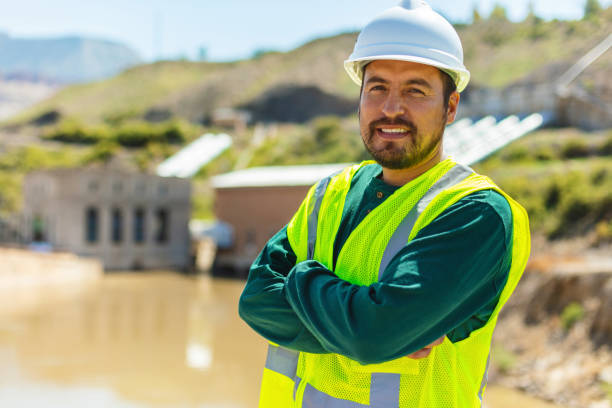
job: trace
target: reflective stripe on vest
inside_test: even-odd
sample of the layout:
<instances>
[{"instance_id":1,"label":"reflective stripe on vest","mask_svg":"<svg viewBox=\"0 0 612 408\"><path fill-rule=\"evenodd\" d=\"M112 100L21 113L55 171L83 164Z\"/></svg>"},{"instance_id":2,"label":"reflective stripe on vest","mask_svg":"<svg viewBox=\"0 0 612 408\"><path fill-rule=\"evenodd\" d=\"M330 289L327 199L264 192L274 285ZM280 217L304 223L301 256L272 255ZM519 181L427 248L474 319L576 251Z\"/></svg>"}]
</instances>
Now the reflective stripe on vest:
<instances>
[{"instance_id":1,"label":"reflective stripe on vest","mask_svg":"<svg viewBox=\"0 0 612 408\"><path fill-rule=\"evenodd\" d=\"M486 364L485 369L478 394L478 397L482 405L483 396L483 392L488 380L488 370L490 362L490 351L488 356Z\"/></svg>"},{"instance_id":2,"label":"reflective stripe on vest","mask_svg":"<svg viewBox=\"0 0 612 408\"><path fill-rule=\"evenodd\" d=\"M315 202L313 208L312 212L308 215L308 248L307 259L313 259L316 241L317 229L318 221L318 217L322 202L324 196L331 178L335 175L331 175L321 180L317 186L314 193Z\"/></svg>"},{"instance_id":3,"label":"reflective stripe on vest","mask_svg":"<svg viewBox=\"0 0 612 408\"><path fill-rule=\"evenodd\" d=\"M466 166L459 164L455 164L452 168L435 182L413 207L395 230L384 251L379 268L378 278L381 279L383 273L386 268L393 258L406 244L413 228L417 220L434 198L442 191L455 185L464 180L473 173L472 169Z\"/></svg>"},{"instance_id":4,"label":"reflective stripe on vest","mask_svg":"<svg viewBox=\"0 0 612 408\"><path fill-rule=\"evenodd\" d=\"M338 399L331 396L318 390L309 384L306 385L303 398L302 408L319 408L323 407L328 408L399 408L400 380L400 374L390 373L372 373L371 377L370 394L370 405L365 405L343 399Z\"/></svg>"},{"instance_id":5,"label":"reflective stripe on vest","mask_svg":"<svg viewBox=\"0 0 612 408\"><path fill-rule=\"evenodd\" d=\"M296 391L301 379L296 375L299 356L299 352L291 350L271 344L269 344L265 367L270 370L285 376L294 381L293 394L294 400ZM340 173L334 173L320 181L315 189L314 196L314 203L313 208L308 217L308 252L307 259L313 259L317 235L318 217L322 202L324 196L331 178Z\"/></svg>"},{"instance_id":6,"label":"reflective stripe on vest","mask_svg":"<svg viewBox=\"0 0 612 408\"><path fill-rule=\"evenodd\" d=\"M282 347L269 344L267 357L265 367L280 374L284 375L292 379L296 378L297 364L298 364L299 352L287 349Z\"/></svg>"}]
</instances>

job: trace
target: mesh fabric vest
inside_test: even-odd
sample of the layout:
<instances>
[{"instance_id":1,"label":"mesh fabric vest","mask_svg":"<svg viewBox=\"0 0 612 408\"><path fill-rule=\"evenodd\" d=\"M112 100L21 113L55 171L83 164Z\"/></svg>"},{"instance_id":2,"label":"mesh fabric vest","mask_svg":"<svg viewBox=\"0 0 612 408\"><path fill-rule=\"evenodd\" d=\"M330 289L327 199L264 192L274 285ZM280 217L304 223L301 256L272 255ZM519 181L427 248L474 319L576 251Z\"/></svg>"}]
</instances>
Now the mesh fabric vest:
<instances>
[{"instance_id":1,"label":"mesh fabric vest","mask_svg":"<svg viewBox=\"0 0 612 408\"><path fill-rule=\"evenodd\" d=\"M313 354L288 350L271 344L262 381L260 408L304 407L353 408L367 407L378 408L396 407L449 408L481 407L486 382L489 352L493 332L500 309L508 299L522 275L528 257L530 244L527 215L523 208L503 192L488 178L469 171L458 181L438 192L434 187L458 165L448 158L419 177L403 186L367 215L351 233L340 252L336 264L333 265L334 240L340 224L345 198L355 173L369 161L348 168L339 174L313 187L287 227L288 238L299 262L311 258L320 262L344 280L357 285L369 285L378 281L383 255L411 210L423 204L423 197L431 196L411 227L407 242L448 207L467 195L480 190L489 189L497 191L506 198L512 211L513 227L512 262L508 278L498 303L487 323L464 340L454 343L447 339L433 350L427 358L416 360L405 357L378 364L364 365L338 354Z\"/></svg>"}]
</instances>

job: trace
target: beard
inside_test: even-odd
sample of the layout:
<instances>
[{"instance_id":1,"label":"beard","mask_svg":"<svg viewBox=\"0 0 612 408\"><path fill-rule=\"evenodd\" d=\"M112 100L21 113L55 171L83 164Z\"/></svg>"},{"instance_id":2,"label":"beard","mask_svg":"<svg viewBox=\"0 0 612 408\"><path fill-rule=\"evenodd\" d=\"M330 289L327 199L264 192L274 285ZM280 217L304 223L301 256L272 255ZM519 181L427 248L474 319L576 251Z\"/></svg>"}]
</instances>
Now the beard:
<instances>
[{"instance_id":1,"label":"beard","mask_svg":"<svg viewBox=\"0 0 612 408\"><path fill-rule=\"evenodd\" d=\"M446 124L447 114L445 111L440 121L439 125L431 135L424 135L420 133L417 127L413 122L399 118L393 120L385 118L373 121L368 126L366 132L362 136L362 140L366 149L375 161L383 167L391 169L403 169L412 167L424 161L441 143ZM376 147L374 139L376 132L376 128L383 125L403 126L409 130L409 134L405 139L402 145L391 141L385 142L380 146Z\"/></svg>"}]
</instances>

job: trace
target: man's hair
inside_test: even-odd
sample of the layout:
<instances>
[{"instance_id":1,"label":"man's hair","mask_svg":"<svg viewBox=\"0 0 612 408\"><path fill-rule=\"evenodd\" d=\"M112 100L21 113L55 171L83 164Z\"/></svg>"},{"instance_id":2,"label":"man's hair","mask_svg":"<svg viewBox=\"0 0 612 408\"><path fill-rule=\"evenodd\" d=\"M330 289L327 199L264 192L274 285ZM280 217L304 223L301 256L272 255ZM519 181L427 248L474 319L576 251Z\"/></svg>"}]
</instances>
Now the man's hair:
<instances>
[{"instance_id":1,"label":"man's hair","mask_svg":"<svg viewBox=\"0 0 612 408\"><path fill-rule=\"evenodd\" d=\"M444 104L445 108L448 108L448 105L451 94L456 91L457 87L456 84L449 74L441 70L439 70L443 84L443 92Z\"/></svg>"},{"instance_id":2,"label":"man's hair","mask_svg":"<svg viewBox=\"0 0 612 408\"><path fill-rule=\"evenodd\" d=\"M444 107L448 109L449 100L452 93L456 91L457 87L455 82L449 74L439 69L438 68L443 85L443 97ZM363 92L364 83L362 79L360 90L360 98ZM365 71L365 65L362 69Z\"/></svg>"}]
</instances>

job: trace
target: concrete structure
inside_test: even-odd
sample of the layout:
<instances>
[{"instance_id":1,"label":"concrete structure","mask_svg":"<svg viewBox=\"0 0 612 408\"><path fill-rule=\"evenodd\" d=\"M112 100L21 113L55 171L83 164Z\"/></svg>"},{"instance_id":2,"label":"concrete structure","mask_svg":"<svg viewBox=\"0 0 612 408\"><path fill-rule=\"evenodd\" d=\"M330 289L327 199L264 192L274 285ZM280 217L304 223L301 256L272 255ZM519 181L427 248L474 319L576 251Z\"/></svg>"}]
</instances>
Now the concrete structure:
<instances>
[{"instance_id":1,"label":"concrete structure","mask_svg":"<svg viewBox=\"0 0 612 408\"><path fill-rule=\"evenodd\" d=\"M188 266L190 245L188 227L191 209L190 205L191 185L189 180L168 178L103 169L58 169L30 173L24 180L23 236L27 242L48 242L54 250L67 251L83 256L100 258L105 269L184 268Z\"/></svg>"},{"instance_id":2,"label":"concrete structure","mask_svg":"<svg viewBox=\"0 0 612 408\"><path fill-rule=\"evenodd\" d=\"M496 89L473 86L469 87L462 95L458 113L458 119L481 117L492 115L499 118L511 115L520 115L524 116L536 112L541 112L547 116L554 115L556 124L563 126L573 126L588 130L606 129L612 127L612 102L609 95L600 95L596 92L586 90L576 81L586 69L612 48L612 34L608 34L602 41L597 44L586 54L564 72L559 72L555 67L519 81L503 89Z\"/></svg>"},{"instance_id":3,"label":"concrete structure","mask_svg":"<svg viewBox=\"0 0 612 408\"><path fill-rule=\"evenodd\" d=\"M219 221L229 224L233 229L233 244L225 249L219 247L215 263L215 268L234 270L237 274L245 276L248 268L267 241L289 221L306 195L309 188L319 180L347 166L348 164L269 167L253 168L225 174L213 178L213 186L215 190L215 215Z\"/></svg>"}]
</instances>

